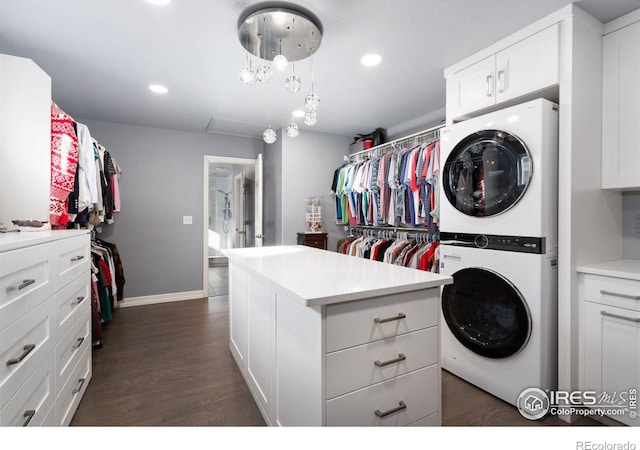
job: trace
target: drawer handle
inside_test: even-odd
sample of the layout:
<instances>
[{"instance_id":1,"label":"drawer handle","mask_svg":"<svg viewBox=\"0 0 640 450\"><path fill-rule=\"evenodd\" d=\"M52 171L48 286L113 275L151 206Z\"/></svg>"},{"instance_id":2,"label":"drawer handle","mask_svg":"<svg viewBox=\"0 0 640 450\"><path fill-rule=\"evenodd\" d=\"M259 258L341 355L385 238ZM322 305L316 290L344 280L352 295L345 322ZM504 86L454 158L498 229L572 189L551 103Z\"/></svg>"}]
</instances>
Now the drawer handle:
<instances>
[{"instance_id":1,"label":"drawer handle","mask_svg":"<svg viewBox=\"0 0 640 450\"><path fill-rule=\"evenodd\" d=\"M486 96L490 98L493 94L492 85L493 87L493 74L492 76L491 74L486 76L485 84L485 88Z\"/></svg>"},{"instance_id":2,"label":"drawer handle","mask_svg":"<svg viewBox=\"0 0 640 450\"><path fill-rule=\"evenodd\" d=\"M34 279L25 279L27 280L23 280L23 282L17 286L9 286L5 289L7 293L18 290L21 290L35 283L37 281Z\"/></svg>"},{"instance_id":3,"label":"drawer handle","mask_svg":"<svg viewBox=\"0 0 640 450\"><path fill-rule=\"evenodd\" d=\"M378 324L383 323L399 320L406 318L406 315L403 313L399 313L397 316L381 319L377 317L375 319L374 317L374 322Z\"/></svg>"},{"instance_id":4,"label":"drawer handle","mask_svg":"<svg viewBox=\"0 0 640 450\"><path fill-rule=\"evenodd\" d=\"M618 297L623 298L635 300L640 300L640 296L631 295L627 294L619 293L614 292L605 290L600 290L600 293L604 295L609 295Z\"/></svg>"},{"instance_id":5,"label":"drawer handle","mask_svg":"<svg viewBox=\"0 0 640 450\"><path fill-rule=\"evenodd\" d=\"M76 262L81 260L84 259L84 255L81 255L73 257L69 260L72 262Z\"/></svg>"},{"instance_id":6,"label":"drawer handle","mask_svg":"<svg viewBox=\"0 0 640 450\"><path fill-rule=\"evenodd\" d=\"M7 366L9 366L17 364L21 362L30 352L34 350L36 346L33 344L28 344L30 345L25 345L23 348L23 353L17 358L13 359L9 359L6 363Z\"/></svg>"},{"instance_id":7,"label":"drawer handle","mask_svg":"<svg viewBox=\"0 0 640 450\"><path fill-rule=\"evenodd\" d=\"M73 350L77 350L81 346L85 339L85 337L81 337L77 339L77 344L73 346L72 347Z\"/></svg>"},{"instance_id":8,"label":"drawer handle","mask_svg":"<svg viewBox=\"0 0 640 450\"><path fill-rule=\"evenodd\" d=\"M24 427L28 426L28 425L34 416L36 412L36 410L28 410L24 412L23 417L26 419L22 426Z\"/></svg>"},{"instance_id":9,"label":"drawer handle","mask_svg":"<svg viewBox=\"0 0 640 450\"><path fill-rule=\"evenodd\" d=\"M382 412L379 410L375 410L375 415L380 418L383 419L390 415L407 409L407 404L403 401L399 401L399 406L396 407L384 412Z\"/></svg>"},{"instance_id":10,"label":"drawer handle","mask_svg":"<svg viewBox=\"0 0 640 450\"><path fill-rule=\"evenodd\" d=\"M79 384L78 387L72 391L72 395L73 393L74 395L80 392L86 380L86 378L81 378L78 380Z\"/></svg>"},{"instance_id":11,"label":"drawer handle","mask_svg":"<svg viewBox=\"0 0 640 450\"><path fill-rule=\"evenodd\" d=\"M75 304L78 305L83 302L82 301L86 298L84 296L78 297L77 296Z\"/></svg>"},{"instance_id":12,"label":"drawer handle","mask_svg":"<svg viewBox=\"0 0 640 450\"><path fill-rule=\"evenodd\" d=\"M607 311L601 310L601 315L603 316L615 318L633 322L636 323L640 323L640 318L633 318L615 314L609 313Z\"/></svg>"},{"instance_id":13,"label":"drawer handle","mask_svg":"<svg viewBox=\"0 0 640 450\"><path fill-rule=\"evenodd\" d=\"M380 367L384 367L388 365L396 363L401 362L407 359L406 357L403 353L399 353L397 358L382 362L378 360L374 361L375 366Z\"/></svg>"}]
</instances>

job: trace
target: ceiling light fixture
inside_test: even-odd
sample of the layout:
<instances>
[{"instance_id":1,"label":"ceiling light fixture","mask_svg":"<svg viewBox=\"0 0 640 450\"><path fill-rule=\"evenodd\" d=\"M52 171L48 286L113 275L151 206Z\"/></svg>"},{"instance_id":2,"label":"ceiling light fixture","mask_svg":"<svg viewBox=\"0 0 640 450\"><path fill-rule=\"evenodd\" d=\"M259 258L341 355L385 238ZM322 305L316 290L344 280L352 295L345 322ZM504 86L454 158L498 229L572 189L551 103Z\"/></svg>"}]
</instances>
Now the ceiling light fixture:
<instances>
[{"instance_id":1,"label":"ceiling light fixture","mask_svg":"<svg viewBox=\"0 0 640 450\"><path fill-rule=\"evenodd\" d=\"M168 93L168 89L164 86L156 84L151 84L150 86L149 84L149 89L153 92L159 94L164 94Z\"/></svg>"},{"instance_id":2,"label":"ceiling light fixture","mask_svg":"<svg viewBox=\"0 0 640 450\"><path fill-rule=\"evenodd\" d=\"M363 65L369 67L375 66L381 63L382 59L382 56L378 54L368 54L361 57L360 62Z\"/></svg>"},{"instance_id":3,"label":"ceiling light fixture","mask_svg":"<svg viewBox=\"0 0 640 450\"><path fill-rule=\"evenodd\" d=\"M272 67L279 72L284 71L291 62L293 72L287 76L284 85L287 91L296 94L302 89L302 79L295 71L295 62L308 58L318 50L322 37L322 27L318 19L311 13L296 5L279 3L276 8L273 2L258 5L243 13L238 22L238 37L241 44L248 53L262 61L255 73L257 80L263 83L270 83L274 78ZM307 115L312 111L311 118L305 120L306 125L315 124L317 117L316 109L319 101L313 91L313 75L312 73L311 95L311 102L306 102ZM274 134L270 123L268 128L262 136L266 143L274 143ZM287 135L294 138L300 131L295 123L291 122L287 129ZM241 72L241 80L246 83L245 78L250 76L246 72L252 72L250 60ZM306 117L303 112L297 117ZM271 107L269 99L269 117Z\"/></svg>"}]
</instances>

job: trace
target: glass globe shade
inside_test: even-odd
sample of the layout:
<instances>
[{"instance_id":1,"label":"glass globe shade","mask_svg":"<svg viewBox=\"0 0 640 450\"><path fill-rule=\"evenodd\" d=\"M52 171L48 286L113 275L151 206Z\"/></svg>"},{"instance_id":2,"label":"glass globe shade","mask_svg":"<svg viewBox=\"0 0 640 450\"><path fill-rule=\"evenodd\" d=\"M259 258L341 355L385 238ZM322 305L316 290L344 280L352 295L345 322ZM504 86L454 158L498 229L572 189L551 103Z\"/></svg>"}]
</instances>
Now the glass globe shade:
<instances>
[{"instance_id":1,"label":"glass globe shade","mask_svg":"<svg viewBox=\"0 0 640 450\"><path fill-rule=\"evenodd\" d=\"M320 100L318 96L314 93L309 93L305 98L305 108L308 110L314 110L314 111L318 108Z\"/></svg>"},{"instance_id":2,"label":"glass globe shade","mask_svg":"<svg viewBox=\"0 0 640 450\"><path fill-rule=\"evenodd\" d=\"M255 72L248 67L245 67L241 69L240 74L240 80L247 85L251 86L255 84L257 80L256 72Z\"/></svg>"},{"instance_id":3,"label":"glass globe shade","mask_svg":"<svg viewBox=\"0 0 640 450\"><path fill-rule=\"evenodd\" d=\"M256 69L256 74L257 80L263 83L266 83L270 81L273 75L273 72L271 68L267 65L262 65Z\"/></svg>"},{"instance_id":4,"label":"glass globe shade","mask_svg":"<svg viewBox=\"0 0 640 450\"><path fill-rule=\"evenodd\" d=\"M264 131L263 136L263 141L268 144L272 144L276 142L277 138L277 134L275 130L269 128Z\"/></svg>"},{"instance_id":5,"label":"glass globe shade","mask_svg":"<svg viewBox=\"0 0 640 450\"><path fill-rule=\"evenodd\" d=\"M301 89L302 85L301 79L297 74L293 73L287 77L285 81L285 87L289 92L293 93L297 93Z\"/></svg>"},{"instance_id":6,"label":"glass globe shade","mask_svg":"<svg viewBox=\"0 0 640 450\"><path fill-rule=\"evenodd\" d=\"M293 122L287 126L287 135L292 138L294 138L298 136L300 132L299 129L298 125Z\"/></svg>"},{"instance_id":7,"label":"glass globe shade","mask_svg":"<svg viewBox=\"0 0 640 450\"><path fill-rule=\"evenodd\" d=\"M305 114L304 119L304 123L309 126L314 126L317 122L317 112L314 110L308 110Z\"/></svg>"},{"instance_id":8,"label":"glass globe shade","mask_svg":"<svg viewBox=\"0 0 640 450\"><path fill-rule=\"evenodd\" d=\"M273 62L274 65L276 69L277 70L281 72L285 70L288 65L288 61L286 57L283 55L279 54L274 57Z\"/></svg>"}]
</instances>

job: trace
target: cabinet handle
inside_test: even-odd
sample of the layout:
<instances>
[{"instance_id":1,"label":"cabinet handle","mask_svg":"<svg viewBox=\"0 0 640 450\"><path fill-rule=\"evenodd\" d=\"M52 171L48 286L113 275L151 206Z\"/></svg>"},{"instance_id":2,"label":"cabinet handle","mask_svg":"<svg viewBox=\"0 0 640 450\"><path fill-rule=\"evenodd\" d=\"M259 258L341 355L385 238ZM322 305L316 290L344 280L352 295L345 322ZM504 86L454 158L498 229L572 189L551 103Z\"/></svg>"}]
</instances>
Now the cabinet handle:
<instances>
[{"instance_id":1,"label":"cabinet handle","mask_svg":"<svg viewBox=\"0 0 640 450\"><path fill-rule=\"evenodd\" d=\"M76 345L72 346L73 351L74 350L77 350L82 344L85 339L85 337L81 337L77 339L77 341Z\"/></svg>"},{"instance_id":2,"label":"cabinet handle","mask_svg":"<svg viewBox=\"0 0 640 450\"><path fill-rule=\"evenodd\" d=\"M28 426L28 425L34 416L36 412L36 410L28 410L24 412L23 417L24 418L26 419L22 426L24 427Z\"/></svg>"},{"instance_id":3,"label":"cabinet handle","mask_svg":"<svg viewBox=\"0 0 640 450\"><path fill-rule=\"evenodd\" d=\"M35 283L37 281L34 279L25 279L27 280L23 280L23 282L17 286L9 286L5 289L7 293L18 290L21 290Z\"/></svg>"},{"instance_id":4,"label":"cabinet handle","mask_svg":"<svg viewBox=\"0 0 640 450\"><path fill-rule=\"evenodd\" d=\"M69 260L72 262L76 262L81 260L84 259L84 255L81 255L73 257Z\"/></svg>"},{"instance_id":5,"label":"cabinet handle","mask_svg":"<svg viewBox=\"0 0 640 450\"><path fill-rule=\"evenodd\" d=\"M399 401L399 406L396 407L382 413L379 409L375 410L375 415L378 417L383 419L390 415L403 410L407 409L407 406L404 401Z\"/></svg>"},{"instance_id":6,"label":"cabinet handle","mask_svg":"<svg viewBox=\"0 0 640 450\"><path fill-rule=\"evenodd\" d=\"M635 300L640 300L640 296L638 296L626 294L609 291L602 289L604 290L600 290L600 293L604 295L609 295L618 297L623 298Z\"/></svg>"},{"instance_id":7,"label":"cabinet handle","mask_svg":"<svg viewBox=\"0 0 640 450\"><path fill-rule=\"evenodd\" d=\"M6 363L7 366L9 366L17 364L21 362L30 352L34 350L36 346L33 344L28 344L30 345L25 345L23 348L23 353L17 358L13 359L9 359Z\"/></svg>"},{"instance_id":8,"label":"cabinet handle","mask_svg":"<svg viewBox=\"0 0 640 450\"><path fill-rule=\"evenodd\" d=\"M383 323L394 321L406 318L406 316L404 313L400 313L396 316L382 319L378 318L379 317L374 318L374 322L378 324Z\"/></svg>"},{"instance_id":9,"label":"cabinet handle","mask_svg":"<svg viewBox=\"0 0 640 450\"><path fill-rule=\"evenodd\" d=\"M79 384L78 387L72 391L72 394L76 394L80 392L84 383L85 383L86 379L87 378L81 378L78 380Z\"/></svg>"},{"instance_id":10,"label":"cabinet handle","mask_svg":"<svg viewBox=\"0 0 640 450\"><path fill-rule=\"evenodd\" d=\"M493 84L493 75L491 74L486 76L486 95L487 97L491 97L493 94L492 86Z\"/></svg>"},{"instance_id":11,"label":"cabinet handle","mask_svg":"<svg viewBox=\"0 0 640 450\"><path fill-rule=\"evenodd\" d=\"M403 361L407 359L406 357L403 353L399 353L397 358L392 359L384 362L380 362L378 359L373 363L378 367L382 367Z\"/></svg>"},{"instance_id":12,"label":"cabinet handle","mask_svg":"<svg viewBox=\"0 0 640 450\"><path fill-rule=\"evenodd\" d=\"M84 296L78 297L77 296L75 304L78 305L83 302L82 301L86 298Z\"/></svg>"},{"instance_id":13,"label":"cabinet handle","mask_svg":"<svg viewBox=\"0 0 640 450\"><path fill-rule=\"evenodd\" d=\"M620 319L636 323L640 323L640 318L636 318L628 317L620 315L609 313L607 311L601 310L601 315L604 316Z\"/></svg>"},{"instance_id":14,"label":"cabinet handle","mask_svg":"<svg viewBox=\"0 0 640 450\"><path fill-rule=\"evenodd\" d=\"M505 91L506 87L505 78L504 80L505 71L506 70L502 69L497 72L497 78L498 92L502 93Z\"/></svg>"}]
</instances>

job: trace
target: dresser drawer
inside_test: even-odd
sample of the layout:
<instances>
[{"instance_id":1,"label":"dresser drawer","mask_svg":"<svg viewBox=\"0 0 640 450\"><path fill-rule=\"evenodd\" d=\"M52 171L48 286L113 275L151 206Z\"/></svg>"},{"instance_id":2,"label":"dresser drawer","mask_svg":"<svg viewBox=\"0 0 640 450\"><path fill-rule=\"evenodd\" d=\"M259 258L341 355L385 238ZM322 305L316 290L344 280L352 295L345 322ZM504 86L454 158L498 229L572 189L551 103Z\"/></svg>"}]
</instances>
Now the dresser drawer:
<instances>
[{"instance_id":1,"label":"dresser drawer","mask_svg":"<svg viewBox=\"0 0 640 450\"><path fill-rule=\"evenodd\" d=\"M640 281L627 279L588 274L584 274L584 300L593 302L632 310L636 311L640 311Z\"/></svg>"},{"instance_id":2,"label":"dresser drawer","mask_svg":"<svg viewBox=\"0 0 640 450\"><path fill-rule=\"evenodd\" d=\"M69 285L55 294L54 299L55 308L54 335L56 339L62 338L72 324L74 324L83 313L91 310L90 275L88 271L85 275L81 276Z\"/></svg>"},{"instance_id":3,"label":"dresser drawer","mask_svg":"<svg viewBox=\"0 0 640 450\"><path fill-rule=\"evenodd\" d=\"M0 409L4 406L31 374L53 350L52 326L53 302L50 298L0 333Z\"/></svg>"},{"instance_id":4,"label":"dresser drawer","mask_svg":"<svg viewBox=\"0 0 640 450\"><path fill-rule=\"evenodd\" d=\"M327 426L398 426L407 425L439 411L440 400L439 373L439 366L435 364L430 366L366 388L327 401Z\"/></svg>"},{"instance_id":5,"label":"dresser drawer","mask_svg":"<svg viewBox=\"0 0 640 450\"><path fill-rule=\"evenodd\" d=\"M431 365L437 363L439 354L439 338L438 327L432 327L422 330L331 353L326 356L326 395L328 399Z\"/></svg>"},{"instance_id":6,"label":"dresser drawer","mask_svg":"<svg viewBox=\"0 0 640 450\"><path fill-rule=\"evenodd\" d=\"M50 258L51 243L39 246L27 247L22 249L0 253L0 331L51 296L54 291Z\"/></svg>"},{"instance_id":7,"label":"dresser drawer","mask_svg":"<svg viewBox=\"0 0 640 450\"><path fill-rule=\"evenodd\" d=\"M58 394L55 404L56 412L56 425L61 426L68 426L71 421L84 394L90 381L92 373L91 362L91 350L90 346L86 346L77 364L66 383Z\"/></svg>"},{"instance_id":8,"label":"dresser drawer","mask_svg":"<svg viewBox=\"0 0 640 450\"><path fill-rule=\"evenodd\" d=\"M416 421L408 425L411 426L417 426L426 427L441 426L441 421L440 412L437 412Z\"/></svg>"},{"instance_id":9,"label":"dresser drawer","mask_svg":"<svg viewBox=\"0 0 640 450\"><path fill-rule=\"evenodd\" d=\"M416 291L362 300L329 305L326 308L326 353L402 334L437 325L439 320L439 290L435 288L426 290Z\"/></svg>"},{"instance_id":10,"label":"dresser drawer","mask_svg":"<svg viewBox=\"0 0 640 450\"><path fill-rule=\"evenodd\" d=\"M55 401L54 382L53 359L51 353L48 356L29 377L8 403L0 411L0 426L45 426L51 423L49 413Z\"/></svg>"},{"instance_id":11,"label":"dresser drawer","mask_svg":"<svg viewBox=\"0 0 640 450\"><path fill-rule=\"evenodd\" d=\"M64 287L86 272L90 271L90 239L88 234L60 240L54 243L55 247L54 262L54 282L55 290L57 291Z\"/></svg>"},{"instance_id":12,"label":"dresser drawer","mask_svg":"<svg viewBox=\"0 0 640 450\"><path fill-rule=\"evenodd\" d=\"M64 337L61 338L55 349L56 379L56 393L59 393L63 386L67 381L71 373L77 364L85 350L91 347L91 330L90 311L85 309L77 322L71 328Z\"/></svg>"}]
</instances>

